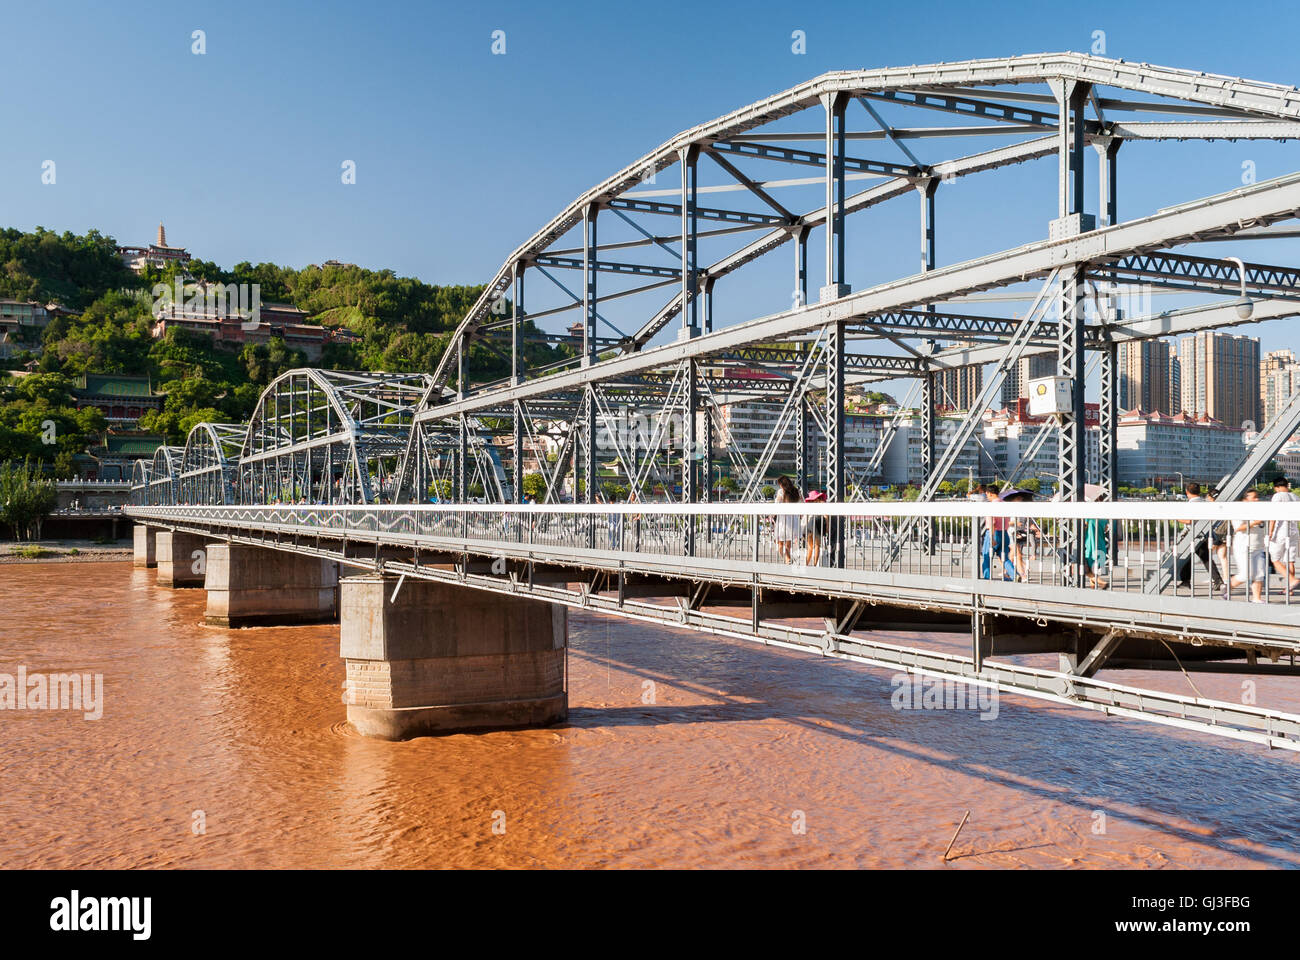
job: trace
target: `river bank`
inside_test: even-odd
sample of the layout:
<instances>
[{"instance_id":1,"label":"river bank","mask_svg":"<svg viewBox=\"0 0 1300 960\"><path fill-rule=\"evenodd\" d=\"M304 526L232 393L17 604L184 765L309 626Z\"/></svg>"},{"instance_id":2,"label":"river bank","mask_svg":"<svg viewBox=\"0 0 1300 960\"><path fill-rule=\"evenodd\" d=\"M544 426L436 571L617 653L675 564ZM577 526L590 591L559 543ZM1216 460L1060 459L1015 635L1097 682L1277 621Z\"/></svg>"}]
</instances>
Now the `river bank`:
<instances>
[{"instance_id":1,"label":"river bank","mask_svg":"<svg viewBox=\"0 0 1300 960\"><path fill-rule=\"evenodd\" d=\"M107 561L130 560L133 556L133 547L130 541L120 540L105 544L86 539L72 539L48 540L20 542L8 541L0 542L0 564L36 563L102 562Z\"/></svg>"}]
</instances>

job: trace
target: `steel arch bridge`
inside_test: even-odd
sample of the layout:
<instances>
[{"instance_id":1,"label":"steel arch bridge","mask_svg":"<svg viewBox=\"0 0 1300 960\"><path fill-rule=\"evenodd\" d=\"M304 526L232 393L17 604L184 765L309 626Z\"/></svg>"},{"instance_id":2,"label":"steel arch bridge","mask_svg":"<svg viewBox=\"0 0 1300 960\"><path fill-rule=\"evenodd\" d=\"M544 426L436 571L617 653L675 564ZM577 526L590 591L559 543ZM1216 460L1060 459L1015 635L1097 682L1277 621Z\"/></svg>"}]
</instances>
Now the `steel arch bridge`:
<instances>
[{"instance_id":1,"label":"steel arch bridge","mask_svg":"<svg viewBox=\"0 0 1300 960\"><path fill-rule=\"evenodd\" d=\"M1246 614L1193 578L1189 589L1172 581L1196 534L1241 505L1042 504L1038 566L1004 580L979 571L981 524L1007 505L905 504L819 508L708 503L715 466L728 464L752 502L786 442L800 487L819 486L838 502L862 497L904 422L919 432L920 499L934 500L1005 383L1016 384L1022 358L1042 354L1069 397L1033 440L1053 438L1061 500L1083 501L1087 478L1117 494L1118 353L1123 344L1300 315L1300 269L1211 255L1197 244L1300 236L1300 172L1120 217L1119 172L1151 161L1123 143L1300 140L1300 89L1070 53L828 74L684 132L582 194L508 257L457 329L432 375L290 372L266 389L243 441L235 506L132 510L141 522L371 569L810 649L1016 689L990 656L1053 652L1074 660L1058 672L1034 669L1035 682L1067 701L1130 640L1162 644L1185 671L1207 644L1216 666L1252 673L1267 655L1285 676L1295 675L1296 615L1289 591ZM1300 719L1200 699L1169 701L1167 722L1213 731L1264 724L1269 745L1300 744ZM927 619L878 620L883 609L954 618L973 635L969 660L875 641L861 634L886 622L917 630ZM845 404L856 387L909 381L918 395L855 451ZM1220 501L1234 500L1300 425L1297 393L1221 485ZM776 555L773 515L792 513L825 529L825 552L796 571ZM984 226L1016 196L1039 194L1045 208L1020 244L999 247ZM543 473L547 498L586 502L533 509L468 503L479 480L488 499L516 500L526 472ZM1110 586L1085 582L1084 522L1109 523ZM984 211L946 234L962 256L940 263L938 214L951 191L954 212ZM1163 311L1124 296L1132 286L1204 296L1203 303ZM728 411L744 404L761 411L757 451L736 442ZM500 355L510 376L490 382L470 382L470 350ZM940 438L936 411L967 375L965 416ZM1088 395L1097 401L1098 462L1090 478L1086 455ZM1135 714L1145 714L1158 693L1106 684ZM674 503L605 506L615 470L636 499ZM552 347L550 361L528 364L530 338ZM913 244L919 270L893 262ZM792 618L821 618L826 630L789 625ZM433 492L444 498L456 504L411 506ZM155 463L144 492L160 482Z\"/></svg>"},{"instance_id":2,"label":"steel arch bridge","mask_svg":"<svg viewBox=\"0 0 1300 960\"><path fill-rule=\"evenodd\" d=\"M1126 143L1300 138L1300 93L1297 88L1073 53L830 73L683 132L583 193L508 256L457 329L422 401L402 470L403 496L418 501L427 493L422 438L455 447L455 499L465 501L475 467L474 444L506 451L514 491L527 471L543 472L552 499L564 485L587 503L606 499L600 478L614 470L637 496L708 501L714 467L727 463L752 498L781 443L793 440L797 476L837 500L853 499L879 474L880 457L899 424L888 424L878 446L855 461L846 451L845 391L885 380L908 380L919 390L922 499L932 498L1022 355L1051 352L1053 372L1074 385L1071 408L1057 417L1059 482L1066 501L1083 497L1088 352L1100 368L1100 483L1116 488L1117 350L1120 343L1242 323L1244 294L1255 322L1298 314L1296 268L1177 253L1172 248L1209 241L1298 235L1288 224L1300 206L1300 175L1290 175L1125 220L1117 209L1120 148ZM938 207L955 182L995 214L1010 194L1047 193L1053 180L1056 195L1027 243L940 265ZM721 411L737 402L769 410L770 435L757 457L732 443ZM965 420L945 444L937 438L935 411L972 366L984 373ZM1203 306L1161 312L1120 308L1124 285L1207 294ZM480 345L510 361L507 379L471 385L466 378L466 352ZM911 243L920 269L895 278L877 275L885 254ZM1029 308L977 314L960 302L996 289ZM529 368L520 347L531 338L559 347L553 363ZM769 313L760 316L751 304L755 290L766 292ZM1085 188L1095 154L1096 202ZM966 222L960 246L979 247Z\"/></svg>"},{"instance_id":3,"label":"steel arch bridge","mask_svg":"<svg viewBox=\"0 0 1300 960\"><path fill-rule=\"evenodd\" d=\"M429 374L393 374L296 369L281 375L263 391L245 433L237 469L237 498L244 504L290 502L368 504L385 502L391 498L392 478L408 442L415 408L432 383Z\"/></svg>"},{"instance_id":4,"label":"steel arch bridge","mask_svg":"<svg viewBox=\"0 0 1300 960\"><path fill-rule=\"evenodd\" d=\"M465 317L432 376L291 370L263 392L239 453L232 496L241 503L299 501L351 503L468 499L478 485L488 501L517 501L526 472L542 473L547 498L605 502L607 478L619 477L638 500L709 501L715 469L726 469L753 499L785 445L800 487L820 486L831 500L862 499L906 417L919 434L921 499L932 499L1023 356L1049 353L1048 367L1073 385L1070 405L1035 440L1035 450L1054 433L1062 500L1082 497L1089 352L1099 370L1097 481L1116 493L1117 351L1123 343L1299 314L1297 268L1173 252L1173 248L1210 241L1300 235L1289 223L1300 207L1300 173L1123 220L1118 213L1119 150L1124 143L1300 139L1300 93L1292 87L1068 53L828 74L683 132L579 196L509 256ZM978 255L949 265L938 263L938 209L951 183L970 183L964 209L977 198L988 209L1054 180L1057 194L1028 242L1008 249L979 251L980 236L966 229L959 241ZM861 450L848 443L845 400L857 388L890 381L910 383L913 395ZM1125 285L1207 295L1201 305L1162 311L1120 308ZM465 369L468 351L480 346L509 362L507 379L471 384ZM759 412L765 434L746 450L736 441L727 413L738 406ZM920 271L896 278L876 276L905 242L914 242ZM964 302L990 290L1025 309L973 312ZM943 405L969 408L963 422L940 439L935 412ZM528 339L551 345L554 360L529 367L521 348ZM1092 211L1084 184L1095 153L1097 189ZM956 377L975 383L955 405ZM793 255L783 264L769 254L786 245ZM755 317L762 297L775 312Z\"/></svg>"},{"instance_id":5,"label":"steel arch bridge","mask_svg":"<svg viewBox=\"0 0 1300 960\"><path fill-rule=\"evenodd\" d=\"M132 505L139 506L148 505L147 496L148 486L152 476L152 460L141 459L134 462L132 469L129 501Z\"/></svg>"},{"instance_id":6,"label":"steel arch bridge","mask_svg":"<svg viewBox=\"0 0 1300 960\"><path fill-rule=\"evenodd\" d=\"M133 480L143 480L143 487L133 488L132 502L150 506L162 506L175 505L177 501L180 470L185 448L177 446L160 446L155 450L152 460L147 463L140 461L133 468Z\"/></svg>"},{"instance_id":7,"label":"steel arch bridge","mask_svg":"<svg viewBox=\"0 0 1300 960\"><path fill-rule=\"evenodd\" d=\"M193 427L187 437L177 483L177 503L184 504L232 505L236 503L234 481L247 429L246 425L203 422Z\"/></svg>"}]
</instances>

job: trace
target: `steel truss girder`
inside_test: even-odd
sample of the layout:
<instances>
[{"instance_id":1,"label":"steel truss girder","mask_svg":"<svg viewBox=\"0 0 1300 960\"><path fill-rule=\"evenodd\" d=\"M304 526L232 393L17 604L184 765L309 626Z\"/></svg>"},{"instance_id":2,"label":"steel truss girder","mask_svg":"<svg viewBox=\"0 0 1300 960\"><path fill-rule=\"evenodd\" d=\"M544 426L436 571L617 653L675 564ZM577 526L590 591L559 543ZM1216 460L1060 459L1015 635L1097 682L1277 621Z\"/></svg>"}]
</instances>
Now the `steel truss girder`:
<instances>
[{"instance_id":1,"label":"steel truss girder","mask_svg":"<svg viewBox=\"0 0 1300 960\"><path fill-rule=\"evenodd\" d=\"M1241 276L1235 263L1220 259L1164 252L1143 252L1129 254L1109 262L1093 264L1088 271L1088 277L1096 280L1164 285L1185 289L1238 293L1241 285ZM1300 295L1300 269L1283 266L1246 263L1246 289L1257 294L1285 294Z\"/></svg>"}]
</instances>

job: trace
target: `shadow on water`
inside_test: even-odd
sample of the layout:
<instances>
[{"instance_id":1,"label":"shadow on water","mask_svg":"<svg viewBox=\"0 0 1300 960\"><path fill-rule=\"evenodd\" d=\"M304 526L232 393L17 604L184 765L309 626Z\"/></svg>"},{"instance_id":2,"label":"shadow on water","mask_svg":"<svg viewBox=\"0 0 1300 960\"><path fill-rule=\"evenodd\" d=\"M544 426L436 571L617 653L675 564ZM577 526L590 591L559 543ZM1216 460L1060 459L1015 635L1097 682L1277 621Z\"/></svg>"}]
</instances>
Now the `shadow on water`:
<instances>
[{"instance_id":1,"label":"shadow on water","mask_svg":"<svg viewBox=\"0 0 1300 960\"><path fill-rule=\"evenodd\" d=\"M1082 804L1120 822L1130 822L1269 866L1300 866L1300 798L1295 795L1297 767L1292 755L1178 730L1002 694L995 719L984 720L973 710L895 710L891 705L892 684L884 670L685 631L691 642L668 644L638 640L625 634L600 636L600 617L573 624L569 655L716 700L710 704L571 708L568 726L586 728L777 720L921 764L937 766L1040 799Z\"/></svg>"}]
</instances>

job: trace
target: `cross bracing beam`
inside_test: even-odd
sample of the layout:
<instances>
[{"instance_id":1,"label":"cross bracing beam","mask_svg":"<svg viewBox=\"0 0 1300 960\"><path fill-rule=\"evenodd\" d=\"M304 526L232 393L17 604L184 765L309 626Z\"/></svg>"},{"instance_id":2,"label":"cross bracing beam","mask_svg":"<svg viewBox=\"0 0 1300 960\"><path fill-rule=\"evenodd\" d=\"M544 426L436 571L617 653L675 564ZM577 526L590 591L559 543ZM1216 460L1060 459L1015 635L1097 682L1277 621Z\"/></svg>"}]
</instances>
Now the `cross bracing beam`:
<instances>
[{"instance_id":1,"label":"cross bracing beam","mask_svg":"<svg viewBox=\"0 0 1300 960\"><path fill-rule=\"evenodd\" d=\"M1054 128L1057 124L1056 113L1008 104L993 102L987 99L956 95L945 92L930 92L910 90L898 90L883 92L864 92L857 98L864 101L872 100L928 109L1039 128L1045 130Z\"/></svg>"},{"instance_id":2,"label":"cross bracing beam","mask_svg":"<svg viewBox=\"0 0 1300 960\"><path fill-rule=\"evenodd\" d=\"M1262 139L1287 140L1300 138L1300 123L1290 121L1245 119L1210 121L1172 121L1168 122L1146 121L1131 122L1121 121L1108 125L1107 130L1111 135L1127 140L1155 141L1164 140L1258 140Z\"/></svg>"},{"instance_id":3,"label":"cross bracing beam","mask_svg":"<svg viewBox=\"0 0 1300 960\"><path fill-rule=\"evenodd\" d=\"M1024 143L1005 146L951 161L935 164L930 171L932 176L943 178L957 178L1056 154L1057 145L1056 137L1043 137ZM798 230L820 226L825 224L825 205L802 215L794 228L784 227L766 234L701 271L708 278L715 279L728 275L790 241ZM844 206L846 216L914 191L915 186L909 178L898 178L847 197ZM634 333L628 343L628 350L639 350L680 311L680 297L674 297Z\"/></svg>"},{"instance_id":4,"label":"cross bracing beam","mask_svg":"<svg viewBox=\"0 0 1300 960\"><path fill-rule=\"evenodd\" d=\"M598 272L676 278L680 278L680 270L676 268L652 265L597 260L592 262L589 268ZM580 258L573 258L545 255L537 257L533 262L535 265L556 267L566 269L583 270L585 266Z\"/></svg>"},{"instance_id":5,"label":"cross bracing beam","mask_svg":"<svg viewBox=\"0 0 1300 960\"><path fill-rule=\"evenodd\" d=\"M711 144L708 148L711 152L726 153L760 159L772 160L799 165L826 167L826 157L824 153L781 147L760 143L725 141ZM926 170L914 164L902 164L847 156L841 161L848 172L873 173L896 177L910 177L922 175Z\"/></svg>"},{"instance_id":6,"label":"cross bracing beam","mask_svg":"<svg viewBox=\"0 0 1300 960\"><path fill-rule=\"evenodd\" d=\"M734 223L764 225L785 223L787 218L777 215L696 206L695 211L699 219ZM607 208L646 214L664 215L681 218L681 205L630 196L611 200L606 203Z\"/></svg>"},{"instance_id":7,"label":"cross bracing beam","mask_svg":"<svg viewBox=\"0 0 1300 960\"><path fill-rule=\"evenodd\" d=\"M926 139L979 136L1031 135L1043 132L1040 124L1028 124L1020 125L999 123L988 125L971 125L940 127L891 127L893 139ZM824 141L824 132L786 132L764 131L760 136L745 136L729 141L736 143ZM892 138L883 130L846 131L846 140L886 140Z\"/></svg>"}]
</instances>

